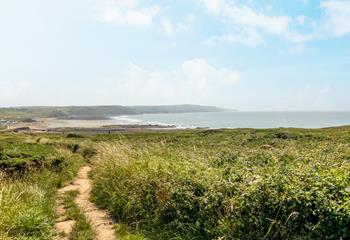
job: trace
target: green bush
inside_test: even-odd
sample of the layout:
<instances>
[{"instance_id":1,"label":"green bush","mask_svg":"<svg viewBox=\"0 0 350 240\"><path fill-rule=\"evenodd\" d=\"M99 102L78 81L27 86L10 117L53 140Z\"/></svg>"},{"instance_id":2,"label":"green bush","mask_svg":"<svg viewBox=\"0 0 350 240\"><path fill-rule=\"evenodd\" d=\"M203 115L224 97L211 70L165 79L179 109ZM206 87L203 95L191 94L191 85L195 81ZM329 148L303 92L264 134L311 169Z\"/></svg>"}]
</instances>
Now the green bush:
<instances>
[{"instance_id":1,"label":"green bush","mask_svg":"<svg viewBox=\"0 0 350 240\"><path fill-rule=\"evenodd\" d=\"M320 130L306 132L298 130L281 134L280 130L236 130L224 131L223 130L187 133L172 133L164 134L156 133L127 135L125 140L120 140L102 147L94 175L93 200L99 205L108 209L119 222L141 232L151 239L350 239L350 162L345 160L349 156L350 150L348 141L349 133L343 132ZM268 145L272 147L261 147Z\"/></svg>"},{"instance_id":2,"label":"green bush","mask_svg":"<svg viewBox=\"0 0 350 240\"><path fill-rule=\"evenodd\" d=\"M81 145L74 143L70 143L72 144L68 144L67 146L69 150L73 153L75 153L79 150L80 146Z\"/></svg>"},{"instance_id":3,"label":"green bush","mask_svg":"<svg viewBox=\"0 0 350 240\"><path fill-rule=\"evenodd\" d=\"M68 133L66 137L69 138L84 138L84 136L80 134L74 133L69 133L69 135Z\"/></svg>"},{"instance_id":4,"label":"green bush","mask_svg":"<svg viewBox=\"0 0 350 240\"><path fill-rule=\"evenodd\" d=\"M46 169L56 171L61 171L65 162L65 158L61 156L59 157L53 156L33 155L21 153L22 154L12 154L0 153L0 169L6 173L11 175L16 174L16 175L20 174L24 174L29 171L36 171Z\"/></svg>"},{"instance_id":5,"label":"green bush","mask_svg":"<svg viewBox=\"0 0 350 240\"><path fill-rule=\"evenodd\" d=\"M82 152L82 156L86 159L89 159L93 157L93 156L97 154L96 150L92 148L87 148L89 147L85 148L84 148Z\"/></svg>"}]
</instances>

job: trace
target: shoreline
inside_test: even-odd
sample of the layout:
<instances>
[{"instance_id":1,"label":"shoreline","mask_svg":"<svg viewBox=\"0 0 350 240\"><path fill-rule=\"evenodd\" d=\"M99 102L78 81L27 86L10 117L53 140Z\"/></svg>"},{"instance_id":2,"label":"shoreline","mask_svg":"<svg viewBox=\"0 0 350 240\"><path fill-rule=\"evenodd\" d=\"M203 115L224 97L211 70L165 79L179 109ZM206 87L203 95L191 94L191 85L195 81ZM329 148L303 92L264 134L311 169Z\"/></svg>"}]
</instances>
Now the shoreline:
<instances>
[{"instance_id":1,"label":"shoreline","mask_svg":"<svg viewBox=\"0 0 350 240\"><path fill-rule=\"evenodd\" d=\"M292 127L283 127L261 128L253 128L245 127L229 128L225 127L221 128L201 127L186 127L174 125L169 125L158 123L135 121L132 119L128 122L127 116L123 116L119 117L123 120L118 122L118 119L110 117L109 119L100 120L74 119L46 118L27 119L27 121L18 122L14 122L8 125L4 125L0 126L0 132L21 132L44 133L44 132L51 133L80 133L107 134L123 132L157 131L205 130L235 129L257 129L255 130L264 129L308 129L312 130L323 129L346 128L350 127L350 125L346 124L337 126L331 126L314 128Z\"/></svg>"},{"instance_id":2,"label":"shoreline","mask_svg":"<svg viewBox=\"0 0 350 240\"><path fill-rule=\"evenodd\" d=\"M83 120L69 119L47 118L37 118L30 122L18 122L7 126L4 130L18 132L84 132L94 132L109 133L126 131L130 131L153 130L155 131L160 130L178 130L177 126L173 125L149 124L117 123L119 122L111 118L107 120Z\"/></svg>"}]
</instances>

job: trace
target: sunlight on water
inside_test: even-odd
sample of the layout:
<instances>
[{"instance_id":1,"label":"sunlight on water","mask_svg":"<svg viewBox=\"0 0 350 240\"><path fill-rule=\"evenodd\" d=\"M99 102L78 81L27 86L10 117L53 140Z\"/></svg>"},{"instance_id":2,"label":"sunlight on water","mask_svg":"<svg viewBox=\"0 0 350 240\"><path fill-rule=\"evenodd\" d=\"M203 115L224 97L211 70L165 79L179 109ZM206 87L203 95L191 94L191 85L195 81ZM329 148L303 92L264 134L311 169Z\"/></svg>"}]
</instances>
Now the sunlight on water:
<instances>
[{"instance_id":1,"label":"sunlight on water","mask_svg":"<svg viewBox=\"0 0 350 240\"><path fill-rule=\"evenodd\" d=\"M135 115L112 117L119 124L146 124L169 125L175 125L180 128L194 128L198 127L209 128L273 128L284 127L307 128L320 128L346 125L350 125L350 112L218 112L214 113L190 113L168 114L153 114Z\"/></svg>"}]
</instances>

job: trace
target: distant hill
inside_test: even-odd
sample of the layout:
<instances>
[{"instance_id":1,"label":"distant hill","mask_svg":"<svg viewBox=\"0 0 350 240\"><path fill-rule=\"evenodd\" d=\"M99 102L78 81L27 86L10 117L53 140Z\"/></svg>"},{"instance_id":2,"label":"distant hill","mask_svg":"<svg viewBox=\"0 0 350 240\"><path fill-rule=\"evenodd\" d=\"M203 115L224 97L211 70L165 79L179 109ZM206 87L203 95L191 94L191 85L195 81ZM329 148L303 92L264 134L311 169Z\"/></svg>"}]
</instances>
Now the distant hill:
<instances>
[{"instance_id":1,"label":"distant hill","mask_svg":"<svg viewBox=\"0 0 350 240\"><path fill-rule=\"evenodd\" d=\"M174 105L152 106L122 106L116 105L114 106L78 106L56 107L45 106L41 107L22 107L4 108L0 108L0 119L16 119L21 120L35 118L41 118L48 117L64 119L105 119L110 116L143 114L160 113L182 113L205 112L217 112L228 111L225 109L211 106L189 105Z\"/></svg>"},{"instance_id":2,"label":"distant hill","mask_svg":"<svg viewBox=\"0 0 350 240\"><path fill-rule=\"evenodd\" d=\"M220 108L212 106L189 105L188 105L166 105L162 106L134 106L130 107L132 110L136 112L136 114L144 114L149 113L147 114L154 113L181 113L202 112L218 112L227 111L227 110Z\"/></svg>"}]
</instances>

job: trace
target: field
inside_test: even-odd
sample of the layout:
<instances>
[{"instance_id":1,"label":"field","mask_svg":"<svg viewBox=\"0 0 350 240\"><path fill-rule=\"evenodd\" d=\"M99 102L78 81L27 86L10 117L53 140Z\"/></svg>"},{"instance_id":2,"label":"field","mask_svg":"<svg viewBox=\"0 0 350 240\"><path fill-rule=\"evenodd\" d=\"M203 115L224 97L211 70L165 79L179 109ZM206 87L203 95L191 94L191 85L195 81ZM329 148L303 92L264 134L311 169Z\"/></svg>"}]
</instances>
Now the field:
<instances>
[{"instance_id":1,"label":"field","mask_svg":"<svg viewBox=\"0 0 350 240\"><path fill-rule=\"evenodd\" d=\"M350 235L350 134L349 129L314 130L214 130L190 132L138 134L98 139L100 143L100 153L93 178L95 182L94 199L100 206L107 208L118 221L124 225L121 229L122 234L126 226L148 239L348 239Z\"/></svg>"},{"instance_id":2,"label":"field","mask_svg":"<svg viewBox=\"0 0 350 240\"><path fill-rule=\"evenodd\" d=\"M24 134L0 133L0 239L54 239L54 209L56 190L72 179L80 167L90 162L93 169L90 177L93 181L92 200L100 207L106 209L115 220L118 239L270 239L350 239L350 127L316 130L288 129L264 130L215 130L165 131L102 135ZM64 200L70 218L77 220L71 239L89 239L92 230L73 201L76 192L68 192Z\"/></svg>"}]
</instances>

